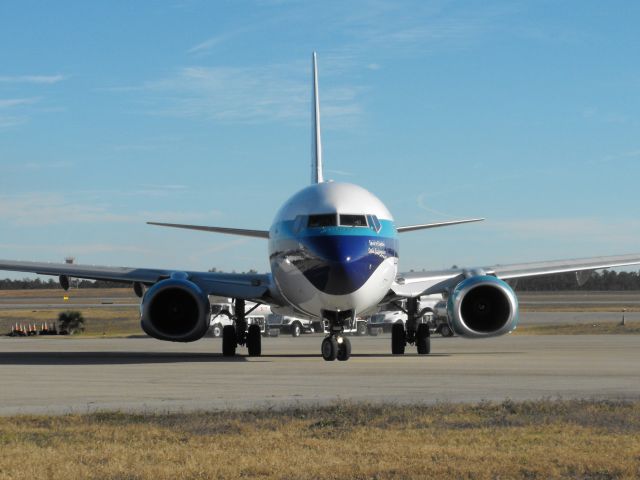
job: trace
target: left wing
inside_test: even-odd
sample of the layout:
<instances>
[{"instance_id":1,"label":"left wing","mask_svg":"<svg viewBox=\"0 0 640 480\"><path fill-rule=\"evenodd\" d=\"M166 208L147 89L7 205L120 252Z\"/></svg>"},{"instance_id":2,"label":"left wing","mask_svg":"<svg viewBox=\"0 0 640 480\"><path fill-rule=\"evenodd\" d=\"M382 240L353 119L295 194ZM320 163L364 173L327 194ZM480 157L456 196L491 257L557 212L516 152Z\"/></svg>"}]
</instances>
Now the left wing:
<instances>
[{"instance_id":1,"label":"left wing","mask_svg":"<svg viewBox=\"0 0 640 480\"><path fill-rule=\"evenodd\" d=\"M421 295L443 293L451 289L466 277L476 275L492 275L504 280L515 279L571 272L585 272L609 268L640 264L640 254L631 255L596 257L580 259L539 262L464 269L454 269L438 271L414 272L398 275L392 287L393 294L403 297L415 297Z\"/></svg>"},{"instance_id":2,"label":"left wing","mask_svg":"<svg viewBox=\"0 0 640 480\"><path fill-rule=\"evenodd\" d=\"M405 226L401 226L397 228L398 233L401 233L425 229L439 228L441 227L457 225L469 223L480 222L486 220L483 218L476 218L472 219L457 220L440 222L426 224L422 224Z\"/></svg>"},{"instance_id":3,"label":"left wing","mask_svg":"<svg viewBox=\"0 0 640 480\"><path fill-rule=\"evenodd\" d=\"M209 272L194 272L174 270L120 267L112 267L54 263L0 260L0 270L26 272L47 275L64 276L77 278L123 282L140 283L148 286L177 274L184 275L203 289L207 294L251 300L256 300L272 304L281 304L278 300L272 296L273 289L271 274L244 274Z\"/></svg>"}]
</instances>

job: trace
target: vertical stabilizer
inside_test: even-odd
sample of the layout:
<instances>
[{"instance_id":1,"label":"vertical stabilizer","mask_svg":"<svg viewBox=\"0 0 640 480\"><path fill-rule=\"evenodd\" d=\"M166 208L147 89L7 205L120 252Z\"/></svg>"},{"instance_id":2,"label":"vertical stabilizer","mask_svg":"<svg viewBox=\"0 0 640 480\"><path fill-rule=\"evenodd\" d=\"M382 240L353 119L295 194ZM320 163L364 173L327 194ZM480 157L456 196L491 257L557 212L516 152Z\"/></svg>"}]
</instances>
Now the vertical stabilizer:
<instances>
[{"instance_id":1,"label":"vertical stabilizer","mask_svg":"<svg viewBox=\"0 0 640 480\"><path fill-rule=\"evenodd\" d=\"M317 67L316 52L313 52L313 73L312 113L312 157L311 168L312 166L311 179L312 183L323 183L322 152L319 103L318 82Z\"/></svg>"}]
</instances>

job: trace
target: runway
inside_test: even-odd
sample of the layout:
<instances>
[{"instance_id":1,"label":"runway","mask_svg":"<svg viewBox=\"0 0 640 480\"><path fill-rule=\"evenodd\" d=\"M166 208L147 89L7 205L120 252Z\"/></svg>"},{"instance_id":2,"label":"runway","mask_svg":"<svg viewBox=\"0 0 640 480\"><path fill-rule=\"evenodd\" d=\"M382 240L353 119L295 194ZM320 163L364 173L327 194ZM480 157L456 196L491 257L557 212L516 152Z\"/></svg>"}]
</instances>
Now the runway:
<instances>
[{"instance_id":1,"label":"runway","mask_svg":"<svg viewBox=\"0 0 640 480\"><path fill-rule=\"evenodd\" d=\"M324 362L319 355L321 336L306 335L297 339L286 336L263 339L263 357L251 358L241 356L231 359L221 357L221 339L206 339L190 344L166 343L147 338L124 339L44 338L0 339L0 414L89 412L99 410L175 412L232 408L279 407L295 404L325 404L339 399L370 402L431 403L440 401L473 402L487 400L557 398L591 398L640 399L640 336L629 335L541 336L513 336L475 341L456 338L432 338L432 355L420 357L412 353L401 357L391 356L389 336L352 338L354 356L347 362Z\"/></svg>"}]
</instances>

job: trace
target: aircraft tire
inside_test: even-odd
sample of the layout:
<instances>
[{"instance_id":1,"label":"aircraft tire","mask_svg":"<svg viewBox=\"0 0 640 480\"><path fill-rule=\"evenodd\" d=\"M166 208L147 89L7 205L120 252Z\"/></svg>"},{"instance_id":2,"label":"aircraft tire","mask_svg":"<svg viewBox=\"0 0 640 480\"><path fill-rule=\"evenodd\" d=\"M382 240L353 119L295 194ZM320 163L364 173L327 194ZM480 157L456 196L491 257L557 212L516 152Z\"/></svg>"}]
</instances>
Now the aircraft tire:
<instances>
[{"instance_id":1,"label":"aircraft tire","mask_svg":"<svg viewBox=\"0 0 640 480\"><path fill-rule=\"evenodd\" d=\"M291 326L291 333L293 337L298 337L300 336L302 331L302 327L300 323L298 322L294 322Z\"/></svg>"},{"instance_id":2,"label":"aircraft tire","mask_svg":"<svg viewBox=\"0 0 640 480\"><path fill-rule=\"evenodd\" d=\"M321 349L322 356L325 361L332 361L336 359L338 351L338 345L336 340L334 336L330 336L324 338L322 342Z\"/></svg>"},{"instance_id":3,"label":"aircraft tire","mask_svg":"<svg viewBox=\"0 0 640 480\"><path fill-rule=\"evenodd\" d=\"M345 337L342 337L342 342L338 344L337 357L336 355L337 360L341 361L345 361L349 359L351 354L351 344L349 338Z\"/></svg>"},{"instance_id":4,"label":"aircraft tire","mask_svg":"<svg viewBox=\"0 0 640 480\"><path fill-rule=\"evenodd\" d=\"M224 326L222 334L222 348L223 356L228 357L235 356L237 344L236 332L235 331L235 326L231 325L226 325L228 326Z\"/></svg>"},{"instance_id":5,"label":"aircraft tire","mask_svg":"<svg viewBox=\"0 0 640 480\"><path fill-rule=\"evenodd\" d=\"M446 325L442 325L440 329L440 333L442 337L451 337L453 336L453 332L449 325L448 325L444 324Z\"/></svg>"},{"instance_id":6,"label":"aircraft tire","mask_svg":"<svg viewBox=\"0 0 640 480\"><path fill-rule=\"evenodd\" d=\"M248 356L261 356L261 335L260 326L255 324L249 326L247 336L247 340Z\"/></svg>"},{"instance_id":7,"label":"aircraft tire","mask_svg":"<svg viewBox=\"0 0 640 480\"><path fill-rule=\"evenodd\" d=\"M406 339L406 335L405 331L404 326L401 321L393 324L392 329L392 355L402 355L405 353Z\"/></svg>"},{"instance_id":8,"label":"aircraft tire","mask_svg":"<svg viewBox=\"0 0 640 480\"><path fill-rule=\"evenodd\" d=\"M426 355L430 353L430 333L428 324L419 324L416 334L416 341L417 353L421 355Z\"/></svg>"}]
</instances>

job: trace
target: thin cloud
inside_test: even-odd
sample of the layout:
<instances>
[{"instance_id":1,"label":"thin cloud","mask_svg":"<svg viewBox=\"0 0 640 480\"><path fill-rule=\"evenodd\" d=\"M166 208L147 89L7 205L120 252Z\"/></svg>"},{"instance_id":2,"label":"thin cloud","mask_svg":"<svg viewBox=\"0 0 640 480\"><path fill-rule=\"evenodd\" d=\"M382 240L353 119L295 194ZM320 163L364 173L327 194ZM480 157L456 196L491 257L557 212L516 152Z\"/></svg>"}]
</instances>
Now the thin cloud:
<instances>
[{"instance_id":1,"label":"thin cloud","mask_svg":"<svg viewBox=\"0 0 640 480\"><path fill-rule=\"evenodd\" d=\"M31 105L37 102L40 98L14 98L12 99L0 99L0 109L7 109L21 106L26 105Z\"/></svg>"},{"instance_id":2,"label":"thin cloud","mask_svg":"<svg viewBox=\"0 0 640 480\"><path fill-rule=\"evenodd\" d=\"M591 242L607 244L614 243L621 243L636 244L640 233L640 221L631 219L609 219L605 220L594 218L539 218L537 219L502 221L492 221L483 226L513 236L529 239L543 239L566 240L587 239Z\"/></svg>"},{"instance_id":3,"label":"thin cloud","mask_svg":"<svg viewBox=\"0 0 640 480\"><path fill-rule=\"evenodd\" d=\"M237 34L235 32L227 33L211 37L204 41L195 45L187 50L187 53L192 54L202 54L207 53L214 48L223 43L227 41Z\"/></svg>"},{"instance_id":4,"label":"thin cloud","mask_svg":"<svg viewBox=\"0 0 640 480\"><path fill-rule=\"evenodd\" d=\"M189 67L181 69L173 76L144 84L143 89L149 96L148 100L156 105L147 112L156 115L206 119L229 123L253 123L278 120L289 121L306 121L308 117L309 97L308 64L300 62L282 64L252 67ZM358 102L360 87L327 87L322 93L323 117L356 120L360 115L362 110Z\"/></svg>"},{"instance_id":5,"label":"thin cloud","mask_svg":"<svg viewBox=\"0 0 640 480\"><path fill-rule=\"evenodd\" d=\"M0 83L12 83L35 84L55 84L60 82L66 79L67 77L60 74L54 75L32 75L10 76L0 76Z\"/></svg>"},{"instance_id":6,"label":"thin cloud","mask_svg":"<svg viewBox=\"0 0 640 480\"><path fill-rule=\"evenodd\" d=\"M41 98L35 97L29 98L16 98L0 99L0 128L7 128L22 125L29 121L29 116L23 113L24 109L38 102Z\"/></svg>"},{"instance_id":7,"label":"thin cloud","mask_svg":"<svg viewBox=\"0 0 640 480\"><path fill-rule=\"evenodd\" d=\"M142 223L154 219L165 221L174 221L181 223L206 220L218 214L215 212L145 211L130 213L121 213L112 211L109 205L102 203L92 203L68 197L61 194L32 192L18 195L0 195L0 221L5 225L25 227L51 225L105 223Z\"/></svg>"}]
</instances>

